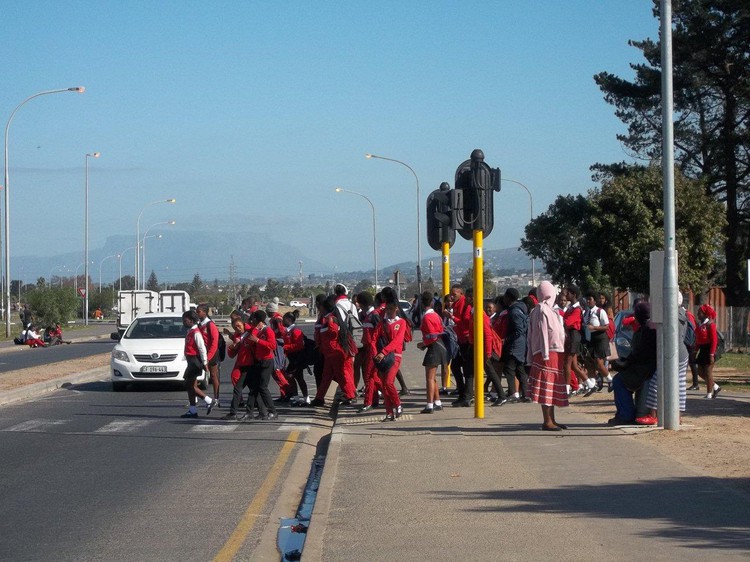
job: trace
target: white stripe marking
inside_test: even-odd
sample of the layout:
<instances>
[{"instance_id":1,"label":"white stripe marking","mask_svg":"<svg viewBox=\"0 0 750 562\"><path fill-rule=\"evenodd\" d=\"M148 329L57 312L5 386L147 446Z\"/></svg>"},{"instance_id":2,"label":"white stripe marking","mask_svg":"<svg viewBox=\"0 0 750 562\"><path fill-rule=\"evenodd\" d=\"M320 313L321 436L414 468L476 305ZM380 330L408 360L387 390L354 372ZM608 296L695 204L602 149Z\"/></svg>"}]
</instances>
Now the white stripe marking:
<instances>
[{"instance_id":1,"label":"white stripe marking","mask_svg":"<svg viewBox=\"0 0 750 562\"><path fill-rule=\"evenodd\" d=\"M300 425L284 424L279 426L277 431L289 432L296 431L304 432L302 431L309 431L310 427L309 425Z\"/></svg>"},{"instance_id":2,"label":"white stripe marking","mask_svg":"<svg viewBox=\"0 0 750 562\"><path fill-rule=\"evenodd\" d=\"M230 422L221 424L217 423L204 424L200 424L193 426L190 430L190 432L204 433L221 432L230 432L236 430L240 424Z\"/></svg>"},{"instance_id":3,"label":"white stripe marking","mask_svg":"<svg viewBox=\"0 0 750 562\"><path fill-rule=\"evenodd\" d=\"M66 420L33 419L35 420L29 420L5 429L2 431L27 432L40 432L54 426L61 425L67 422Z\"/></svg>"},{"instance_id":4,"label":"white stripe marking","mask_svg":"<svg viewBox=\"0 0 750 562\"><path fill-rule=\"evenodd\" d=\"M133 432L145 427L153 423L153 420L131 420L127 421L123 420L116 420L96 430L95 433L120 433Z\"/></svg>"}]
</instances>

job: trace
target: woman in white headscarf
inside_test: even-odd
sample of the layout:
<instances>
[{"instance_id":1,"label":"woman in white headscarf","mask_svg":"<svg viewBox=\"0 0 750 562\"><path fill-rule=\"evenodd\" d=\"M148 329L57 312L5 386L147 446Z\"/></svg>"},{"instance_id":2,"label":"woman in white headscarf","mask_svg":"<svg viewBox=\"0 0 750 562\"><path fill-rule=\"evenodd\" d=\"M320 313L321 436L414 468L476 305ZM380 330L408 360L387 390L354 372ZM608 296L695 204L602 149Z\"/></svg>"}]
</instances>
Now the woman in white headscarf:
<instances>
[{"instance_id":1,"label":"woman in white headscarf","mask_svg":"<svg viewBox=\"0 0 750 562\"><path fill-rule=\"evenodd\" d=\"M542 431L559 431L568 427L556 422L554 410L555 406L566 407L568 403L563 357L564 350L565 332L560 316L553 308L557 294L555 287L549 281L542 281L538 288L537 295L540 301L530 313L527 336L527 363L531 364L529 383L531 399L541 405L543 420Z\"/></svg>"}]
</instances>

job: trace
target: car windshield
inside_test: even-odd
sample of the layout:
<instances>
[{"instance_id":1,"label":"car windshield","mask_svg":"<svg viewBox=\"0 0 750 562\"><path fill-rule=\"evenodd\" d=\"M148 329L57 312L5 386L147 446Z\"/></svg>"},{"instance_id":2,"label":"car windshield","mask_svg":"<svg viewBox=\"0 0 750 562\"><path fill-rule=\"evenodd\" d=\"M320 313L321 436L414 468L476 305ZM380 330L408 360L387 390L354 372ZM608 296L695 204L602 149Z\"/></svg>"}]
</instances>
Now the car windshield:
<instances>
[{"instance_id":1,"label":"car windshield","mask_svg":"<svg viewBox=\"0 0 750 562\"><path fill-rule=\"evenodd\" d=\"M174 317L163 317L153 318L147 317L137 318L130 326L124 335L124 339L145 339L184 338L187 332L187 328L183 324L181 315Z\"/></svg>"}]
</instances>

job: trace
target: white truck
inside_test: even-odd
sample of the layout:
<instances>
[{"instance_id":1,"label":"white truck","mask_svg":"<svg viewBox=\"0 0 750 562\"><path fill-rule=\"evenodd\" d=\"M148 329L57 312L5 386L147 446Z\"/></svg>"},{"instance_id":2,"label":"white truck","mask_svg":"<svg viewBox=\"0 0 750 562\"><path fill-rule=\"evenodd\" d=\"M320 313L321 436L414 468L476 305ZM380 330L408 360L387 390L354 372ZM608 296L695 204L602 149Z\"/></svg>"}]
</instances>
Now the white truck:
<instances>
[{"instance_id":1,"label":"white truck","mask_svg":"<svg viewBox=\"0 0 750 562\"><path fill-rule=\"evenodd\" d=\"M124 290L118 292L118 309L117 330L121 336L130 324L137 316L158 311L159 301L159 296L157 292L146 290Z\"/></svg>"},{"instance_id":2,"label":"white truck","mask_svg":"<svg viewBox=\"0 0 750 562\"><path fill-rule=\"evenodd\" d=\"M162 312L183 313L190 310L191 306L194 307L190 301L190 296L186 291L174 290L165 290L158 293L158 311Z\"/></svg>"}]
</instances>

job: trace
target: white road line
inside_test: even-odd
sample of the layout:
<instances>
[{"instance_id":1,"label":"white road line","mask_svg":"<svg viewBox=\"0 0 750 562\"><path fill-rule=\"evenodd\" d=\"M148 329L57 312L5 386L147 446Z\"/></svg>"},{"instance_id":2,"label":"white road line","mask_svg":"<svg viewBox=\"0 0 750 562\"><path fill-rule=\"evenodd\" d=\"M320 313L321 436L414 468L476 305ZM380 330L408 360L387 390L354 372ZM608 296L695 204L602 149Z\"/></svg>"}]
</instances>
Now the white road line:
<instances>
[{"instance_id":1,"label":"white road line","mask_svg":"<svg viewBox=\"0 0 750 562\"><path fill-rule=\"evenodd\" d=\"M309 425L300 425L284 424L278 427L277 431L289 432L294 431L304 432L305 431L309 431L310 427Z\"/></svg>"},{"instance_id":2,"label":"white road line","mask_svg":"<svg viewBox=\"0 0 750 562\"><path fill-rule=\"evenodd\" d=\"M219 423L197 424L190 429L190 432L200 433L227 432L235 431L240 424L236 423L228 422L230 423Z\"/></svg>"},{"instance_id":3,"label":"white road line","mask_svg":"<svg viewBox=\"0 0 750 562\"><path fill-rule=\"evenodd\" d=\"M42 432L54 426L61 425L67 422L68 420L33 419L35 420L29 420L2 430L2 431L15 432Z\"/></svg>"},{"instance_id":4,"label":"white road line","mask_svg":"<svg viewBox=\"0 0 750 562\"><path fill-rule=\"evenodd\" d=\"M111 422L95 431L95 433L120 433L133 432L145 427L153 423L153 420L117 420Z\"/></svg>"}]
</instances>

